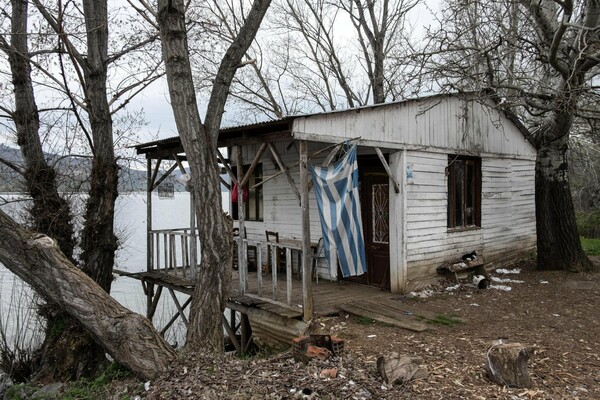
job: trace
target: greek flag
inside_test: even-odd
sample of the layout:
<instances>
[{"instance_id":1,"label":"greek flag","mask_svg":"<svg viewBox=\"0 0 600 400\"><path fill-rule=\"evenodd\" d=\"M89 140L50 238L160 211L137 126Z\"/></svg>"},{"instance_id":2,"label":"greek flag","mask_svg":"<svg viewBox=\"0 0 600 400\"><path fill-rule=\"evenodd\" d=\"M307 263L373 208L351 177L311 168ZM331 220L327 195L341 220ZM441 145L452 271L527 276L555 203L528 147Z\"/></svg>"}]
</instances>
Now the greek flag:
<instances>
[{"instance_id":1,"label":"greek flag","mask_svg":"<svg viewBox=\"0 0 600 400\"><path fill-rule=\"evenodd\" d=\"M321 222L325 253L331 269L335 264L333 258L337 254L333 250L337 250L341 270L344 277L360 275L367 271L361 216L358 186L358 166L356 158L356 145L354 145L341 160L328 167L310 166ZM331 276L336 276L338 271L331 271Z\"/></svg>"}]
</instances>

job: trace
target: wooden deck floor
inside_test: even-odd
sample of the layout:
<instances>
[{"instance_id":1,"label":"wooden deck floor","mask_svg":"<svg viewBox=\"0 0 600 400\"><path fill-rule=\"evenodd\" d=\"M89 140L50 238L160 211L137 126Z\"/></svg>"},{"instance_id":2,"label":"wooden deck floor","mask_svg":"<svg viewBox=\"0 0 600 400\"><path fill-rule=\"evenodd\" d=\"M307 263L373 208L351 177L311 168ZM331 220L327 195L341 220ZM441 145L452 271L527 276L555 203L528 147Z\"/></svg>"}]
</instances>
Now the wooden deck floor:
<instances>
[{"instance_id":1,"label":"wooden deck floor","mask_svg":"<svg viewBox=\"0 0 600 400\"><path fill-rule=\"evenodd\" d=\"M435 318L431 312L403 299L398 295L373 287L344 281L336 282L321 280L312 284L314 304L314 309L316 316L325 316L337 314L342 311L362 316L415 331L421 331L427 328L421 321ZM246 295L240 295L238 288L238 275L235 270L232 277L230 300L228 304L229 308L236 308L237 304L247 307L252 307L267 311L289 319L300 319L302 315L302 295L301 280L292 280L292 304L285 307L272 301L272 286L271 275L263 275L263 297L256 296L258 279L256 272L250 272L248 278L248 289ZM188 277L164 272L151 272L129 273L121 271L115 271L115 273L145 282L149 282L191 295L194 289L194 282ZM277 290L279 302L286 302L286 283L285 279L278 279Z\"/></svg>"}]
</instances>

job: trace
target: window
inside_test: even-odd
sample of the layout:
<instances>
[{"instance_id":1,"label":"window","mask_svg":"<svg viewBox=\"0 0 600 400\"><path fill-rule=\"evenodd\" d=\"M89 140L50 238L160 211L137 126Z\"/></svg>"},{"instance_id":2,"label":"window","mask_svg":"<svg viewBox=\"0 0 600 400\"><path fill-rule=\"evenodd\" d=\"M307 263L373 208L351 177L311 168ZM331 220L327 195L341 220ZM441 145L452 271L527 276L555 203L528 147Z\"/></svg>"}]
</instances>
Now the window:
<instances>
[{"instance_id":1,"label":"window","mask_svg":"<svg viewBox=\"0 0 600 400\"><path fill-rule=\"evenodd\" d=\"M263 185L253 188L254 185L262 181L262 164L258 164L255 169L247 184L248 192L248 197L245 203L245 220L250 221L263 221ZM238 207L237 203L232 203L231 210L232 217L234 220L238 220ZM244 172L249 169L250 165L244 165ZM232 170L237 176L237 168L233 166Z\"/></svg>"},{"instance_id":2,"label":"window","mask_svg":"<svg viewBox=\"0 0 600 400\"><path fill-rule=\"evenodd\" d=\"M448 184L448 210L447 214L448 218L447 224L449 228L460 228L481 227L481 159L473 157L449 156L449 164L447 168Z\"/></svg>"}]
</instances>

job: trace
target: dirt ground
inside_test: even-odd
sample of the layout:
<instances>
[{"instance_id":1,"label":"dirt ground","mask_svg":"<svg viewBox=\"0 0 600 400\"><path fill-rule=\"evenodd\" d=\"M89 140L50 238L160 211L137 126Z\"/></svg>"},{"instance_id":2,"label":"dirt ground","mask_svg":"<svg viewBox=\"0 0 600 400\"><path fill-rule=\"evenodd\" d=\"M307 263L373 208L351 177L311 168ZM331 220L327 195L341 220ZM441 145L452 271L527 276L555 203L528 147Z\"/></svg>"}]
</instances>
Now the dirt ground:
<instances>
[{"instance_id":1,"label":"dirt ground","mask_svg":"<svg viewBox=\"0 0 600 400\"><path fill-rule=\"evenodd\" d=\"M272 356L242 359L226 355L223 359L209 358L200 353L185 355L166 378L151 383L151 390L142 394L142 398L155 399L203 398L210 399L513 399L600 399L600 274L575 274L535 271L532 263L522 263L509 268L520 268L522 273L514 275L492 274L503 279L519 280L524 283L503 283L513 289L506 291L491 288L483 290L464 286L452 291L446 289L450 284L435 288L434 294L426 298L399 298L399 301L415 302L442 315L464 318L466 323L449 324L430 324L428 331L417 333L343 314L337 317L319 319L313 323L312 332L333 334L345 340L345 351L342 356L325 361L296 362L289 351ZM531 353L528 368L533 384L531 389L506 388L490 382L483 369L487 350L499 339L505 342L518 342L530 347ZM421 357L429 373L427 378L416 380L403 385L384 385L376 370L376 358L391 351ZM320 379L319 374L324 368L338 367L338 377ZM600 256L593 260L600 267Z\"/></svg>"}]
</instances>

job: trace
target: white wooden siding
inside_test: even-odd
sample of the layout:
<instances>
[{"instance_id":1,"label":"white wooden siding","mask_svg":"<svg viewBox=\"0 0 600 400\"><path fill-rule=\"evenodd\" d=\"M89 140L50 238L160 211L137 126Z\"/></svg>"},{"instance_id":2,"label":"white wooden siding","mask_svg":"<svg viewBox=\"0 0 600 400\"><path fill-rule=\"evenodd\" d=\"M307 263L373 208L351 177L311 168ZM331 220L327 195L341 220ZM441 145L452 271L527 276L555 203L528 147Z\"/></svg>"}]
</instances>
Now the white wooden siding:
<instances>
[{"instance_id":1,"label":"white wooden siding","mask_svg":"<svg viewBox=\"0 0 600 400\"><path fill-rule=\"evenodd\" d=\"M443 262L459 258L462 254L475 250L484 255L488 264L500 259L525 254L534 250L536 238L535 224L534 183L534 161L492 157L488 155L482 155L482 228L453 232L447 230L447 179L444 172L448 162L448 155L415 151L408 151L406 165L412 165L414 179L405 186L407 207L406 224L406 253L407 273L409 282L408 287L417 286L420 280L430 279L436 277L436 267Z\"/></svg>"},{"instance_id":2,"label":"white wooden siding","mask_svg":"<svg viewBox=\"0 0 600 400\"><path fill-rule=\"evenodd\" d=\"M295 118L293 124L293 133L295 137L309 140L338 141L359 137L366 142L383 147L396 148L439 150L477 154L484 153L508 156L535 157L535 150L515 125L492 107L485 106L476 101L471 101L452 96L436 96L429 98L336 112Z\"/></svg>"},{"instance_id":3,"label":"white wooden siding","mask_svg":"<svg viewBox=\"0 0 600 400\"><path fill-rule=\"evenodd\" d=\"M302 238L302 215L299 201L290 186L284 174L281 174L263 185L263 221L246 221L247 234L249 238L265 240L265 230L279 232L281 238ZM273 144L277 149L284 163L289 169L299 191L300 189L300 181L299 166L293 166L298 160L298 145L294 144L290 146L290 142L278 142ZM322 235L316 200L313 189L309 193L310 229L312 242L317 242ZM267 178L279 172L279 168L268 148L262 156L262 165L263 177ZM253 159L260 145L249 145L242 148L244 164L249 164ZM322 260L318 266L318 272L321 277L330 278L328 265ZM312 164L320 164L329 152L325 152L308 161ZM308 150L309 155L326 146L322 144L311 143ZM294 256L294 266L296 260Z\"/></svg>"}]
</instances>

